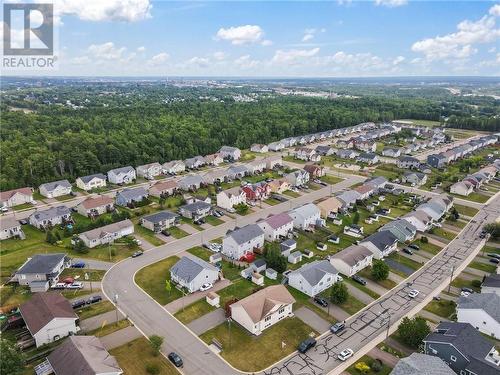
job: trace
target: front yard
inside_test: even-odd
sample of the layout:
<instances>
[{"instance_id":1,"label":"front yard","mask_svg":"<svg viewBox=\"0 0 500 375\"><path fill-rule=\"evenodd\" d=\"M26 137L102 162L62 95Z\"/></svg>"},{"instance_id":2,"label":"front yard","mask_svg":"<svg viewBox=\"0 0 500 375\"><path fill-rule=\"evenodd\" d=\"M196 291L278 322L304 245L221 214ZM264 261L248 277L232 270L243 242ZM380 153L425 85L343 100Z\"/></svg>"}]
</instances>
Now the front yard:
<instances>
[{"instance_id":1,"label":"front yard","mask_svg":"<svg viewBox=\"0 0 500 375\"><path fill-rule=\"evenodd\" d=\"M432 300L429 304L424 307L424 309L430 312L442 317L446 319L451 319L452 315L455 314L456 303L453 301L443 299L439 301Z\"/></svg>"},{"instance_id":2,"label":"front yard","mask_svg":"<svg viewBox=\"0 0 500 375\"><path fill-rule=\"evenodd\" d=\"M76 310L77 315L78 315L80 320L82 320L95 316L102 314L106 312L113 311L115 308L111 302L107 301L101 301L101 302L94 304L86 306Z\"/></svg>"}]
</instances>

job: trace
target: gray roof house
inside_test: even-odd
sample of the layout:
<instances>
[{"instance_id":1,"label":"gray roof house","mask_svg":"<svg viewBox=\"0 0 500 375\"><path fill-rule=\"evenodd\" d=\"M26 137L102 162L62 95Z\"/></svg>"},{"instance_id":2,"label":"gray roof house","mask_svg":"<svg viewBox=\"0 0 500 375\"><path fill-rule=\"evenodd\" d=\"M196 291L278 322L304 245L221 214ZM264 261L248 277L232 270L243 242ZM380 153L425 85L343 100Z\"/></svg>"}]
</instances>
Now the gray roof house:
<instances>
[{"instance_id":1,"label":"gray roof house","mask_svg":"<svg viewBox=\"0 0 500 375\"><path fill-rule=\"evenodd\" d=\"M128 188L121 191L116 194L116 204L122 206L126 206L130 204L137 203L148 197L148 191L142 187L137 188L132 188L128 189Z\"/></svg>"},{"instance_id":2,"label":"gray roof house","mask_svg":"<svg viewBox=\"0 0 500 375\"><path fill-rule=\"evenodd\" d=\"M187 289L191 293L198 291L203 284L210 283L215 283L219 277L219 270L211 264L197 257L189 255L191 256L184 256L176 263L171 267L170 272L171 280L182 287Z\"/></svg>"},{"instance_id":3,"label":"gray roof house","mask_svg":"<svg viewBox=\"0 0 500 375\"><path fill-rule=\"evenodd\" d=\"M250 171L245 165L233 165L226 169L228 178L233 179L240 179L244 177L251 172Z\"/></svg>"},{"instance_id":4,"label":"gray roof house","mask_svg":"<svg viewBox=\"0 0 500 375\"><path fill-rule=\"evenodd\" d=\"M202 218L208 215L212 207L208 202L197 200L191 203L184 205L179 208L179 213L183 216L195 220Z\"/></svg>"},{"instance_id":5,"label":"gray roof house","mask_svg":"<svg viewBox=\"0 0 500 375\"><path fill-rule=\"evenodd\" d=\"M81 233L78 237L84 242L87 247L92 248L101 245L107 244L112 242L115 240L134 233L134 226L132 222L128 219L120 221L100 227Z\"/></svg>"},{"instance_id":6,"label":"gray roof house","mask_svg":"<svg viewBox=\"0 0 500 375\"><path fill-rule=\"evenodd\" d=\"M328 260L318 260L304 265L298 269L291 272L288 276L289 285L298 290L312 297L327 289L335 283L338 279L339 272L332 266Z\"/></svg>"},{"instance_id":7,"label":"gray roof house","mask_svg":"<svg viewBox=\"0 0 500 375\"><path fill-rule=\"evenodd\" d=\"M71 216L71 212L69 208L61 205L62 206L52 207L45 210L35 212L29 216L29 223L34 226L40 229L44 229L44 228L62 224L64 222L69 222L72 220Z\"/></svg>"},{"instance_id":8,"label":"gray roof house","mask_svg":"<svg viewBox=\"0 0 500 375\"><path fill-rule=\"evenodd\" d=\"M304 230L313 227L320 226L324 225L324 221L321 217L319 208L315 204L311 203L308 203L301 206L295 208L288 212L290 216L293 220L293 226L300 229Z\"/></svg>"},{"instance_id":9,"label":"gray roof house","mask_svg":"<svg viewBox=\"0 0 500 375\"><path fill-rule=\"evenodd\" d=\"M103 173L100 173L91 175L76 178L76 183L77 187L81 189L86 191L106 186L106 182L107 178L106 175L102 174Z\"/></svg>"},{"instance_id":10,"label":"gray roof house","mask_svg":"<svg viewBox=\"0 0 500 375\"><path fill-rule=\"evenodd\" d=\"M361 199L361 194L358 192L354 190L347 190L337 195L337 199L341 201L343 209L344 208L346 208L350 206L355 204L357 200Z\"/></svg>"},{"instance_id":11,"label":"gray roof house","mask_svg":"<svg viewBox=\"0 0 500 375\"><path fill-rule=\"evenodd\" d=\"M194 156L196 157L186 159L184 163L185 163L185 167L191 169L195 169L200 167L206 164L205 158L202 156Z\"/></svg>"},{"instance_id":12,"label":"gray roof house","mask_svg":"<svg viewBox=\"0 0 500 375\"><path fill-rule=\"evenodd\" d=\"M368 249L364 246L355 245L351 245L343 250L331 256L330 257L330 263L341 273L346 276L350 277L365 268L372 265L373 253Z\"/></svg>"},{"instance_id":13,"label":"gray roof house","mask_svg":"<svg viewBox=\"0 0 500 375\"><path fill-rule=\"evenodd\" d=\"M367 237L359 242L359 245L363 246L369 249L373 254L375 259L381 259L387 256L391 253L397 249L397 244L398 240L396 236L387 230L382 230Z\"/></svg>"},{"instance_id":14,"label":"gray roof house","mask_svg":"<svg viewBox=\"0 0 500 375\"><path fill-rule=\"evenodd\" d=\"M484 277L481 287L481 293L495 293L499 295L500 295L500 274L491 274L489 275Z\"/></svg>"},{"instance_id":15,"label":"gray roof house","mask_svg":"<svg viewBox=\"0 0 500 375\"><path fill-rule=\"evenodd\" d=\"M42 291L46 291L50 285L56 283L61 272L68 266L70 261L66 254L60 253L56 253L52 254L37 254L27 260L15 273L11 281L17 282L21 285L29 286L33 292Z\"/></svg>"},{"instance_id":16,"label":"gray roof house","mask_svg":"<svg viewBox=\"0 0 500 375\"><path fill-rule=\"evenodd\" d=\"M495 293L488 293L484 294L474 293L466 297L460 297L457 304L457 321L470 324L484 334L494 337L500 337L500 296Z\"/></svg>"},{"instance_id":17,"label":"gray roof house","mask_svg":"<svg viewBox=\"0 0 500 375\"><path fill-rule=\"evenodd\" d=\"M228 232L224 238L223 241L222 253L232 259L236 259L238 260L247 255L252 253L257 249L262 249L264 245L264 232L258 224L251 224Z\"/></svg>"},{"instance_id":18,"label":"gray roof house","mask_svg":"<svg viewBox=\"0 0 500 375\"><path fill-rule=\"evenodd\" d=\"M287 257L290 255L291 251L295 250L297 246L297 242L293 239L289 239L285 240L280 243L280 247L281 255Z\"/></svg>"},{"instance_id":19,"label":"gray roof house","mask_svg":"<svg viewBox=\"0 0 500 375\"><path fill-rule=\"evenodd\" d=\"M396 164L399 168L407 169L412 168L418 168L420 164L420 162L417 158L409 156L402 156L397 159Z\"/></svg>"},{"instance_id":20,"label":"gray roof house","mask_svg":"<svg viewBox=\"0 0 500 375\"><path fill-rule=\"evenodd\" d=\"M392 234L396 236L399 242L404 242L413 240L416 234L417 228L406 220L402 219L396 219L398 220L391 221L383 226L380 230L389 230Z\"/></svg>"},{"instance_id":21,"label":"gray roof house","mask_svg":"<svg viewBox=\"0 0 500 375\"><path fill-rule=\"evenodd\" d=\"M136 178L136 172L134 168L130 166L113 169L107 172L109 182L115 184L128 184L133 182Z\"/></svg>"},{"instance_id":22,"label":"gray roof house","mask_svg":"<svg viewBox=\"0 0 500 375\"><path fill-rule=\"evenodd\" d=\"M66 195L71 193L72 189L72 185L70 184L68 180L61 180L59 181L52 182L41 184L39 187L40 194L48 198L53 198Z\"/></svg>"},{"instance_id":23,"label":"gray roof house","mask_svg":"<svg viewBox=\"0 0 500 375\"><path fill-rule=\"evenodd\" d=\"M389 375L455 375L455 372L440 358L419 353L412 353L410 356L400 359Z\"/></svg>"},{"instance_id":24,"label":"gray roof house","mask_svg":"<svg viewBox=\"0 0 500 375\"><path fill-rule=\"evenodd\" d=\"M238 160L241 156L241 151L239 148L228 146L222 146L218 152L219 152L224 159Z\"/></svg>"},{"instance_id":25,"label":"gray roof house","mask_svg":"<svg viewBox=\"0 0 500 375\"><path fill-rule=\"evenodd\" d=\"M175 225L178 215L166 210L155 213L151 215L145 216L140 219L140 224L144 227L156 233L158 233Z\"/></svg>"},{"instance_id":26,"label":"gray roof house","mask_svg":"<svg viewBox=\"0 0 500 375\"><path fill-rule=\"evenodd\" d=\"M203 181L201 176L195 174L193 175L189 175L184 177L178 181L178 187L183 190L187 191L191 191L199 189Z\"/></svg>"}]
</instances>

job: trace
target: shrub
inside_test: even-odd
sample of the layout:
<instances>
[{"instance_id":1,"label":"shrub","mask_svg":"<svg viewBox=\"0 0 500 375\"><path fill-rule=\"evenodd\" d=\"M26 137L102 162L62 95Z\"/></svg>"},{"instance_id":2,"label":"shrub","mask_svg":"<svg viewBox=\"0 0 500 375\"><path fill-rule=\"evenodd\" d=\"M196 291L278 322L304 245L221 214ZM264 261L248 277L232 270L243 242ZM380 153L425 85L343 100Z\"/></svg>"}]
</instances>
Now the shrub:
<instances>
[{"instance_id":1,"label":"shrub","mask_svg":"<svg viewBox=\"0 0 500 375\"><path fill-rule=\"evenodd\" d=\"M152 375L156 375L160 373L160 367L155 363L147 363L145 367L147 373Z\"/></svg>"},{"instance_id":2,"label":"shrub","mask_svg":"<svg viewBox=\"0 0 500 375\"><path fill-rule=\"evenodd\" d=\"M333 303L338 305L343 303L347 301L349 294L348 290L346 286L343 282L337 282L332 286L330 298L332 302Z\"/></svg>"},{"instance_id":3,"label":"shrub","mask_svg":"<svg viewBox=\"0 0 500 375\"><path fill-rule=\"evenodd\" d=\"M471 285L474 287L478 288L481 287L482 282L480 281L482 280L475 279L471 281Z\"/></svg>"},{"instance_id":4,"label":"shrub","mask_svg":"<svg viewBox=\"0 0 500 375\"><path fill-rule=\"evenodd\" d=\"M358 372L367 373L369 370L370 372L370 366L369 366L364 362L357 362L354 366L356 370L360 371Z\"/></svg>"},{"instance_id":5,"label":"shrub","mask_svg":"<svg viewBox=\"0 0 500 375\"><path fill-rule=\"evenodd\" d=\"M377 373L381 371L383 367L381 360L377 359L375 359L370 366L372 371Z\"/></svg>"},{"instance_id":6,"label":"shrub","mask_svg":"<svg viewBox=\"0 0 500 375\"><path fill-rule=\"evenodd\" d=\"M428 243L428 238L426 236L422 236L420 240L421 242L421 243L425 244Z\"/></svg>"}]
</instances>

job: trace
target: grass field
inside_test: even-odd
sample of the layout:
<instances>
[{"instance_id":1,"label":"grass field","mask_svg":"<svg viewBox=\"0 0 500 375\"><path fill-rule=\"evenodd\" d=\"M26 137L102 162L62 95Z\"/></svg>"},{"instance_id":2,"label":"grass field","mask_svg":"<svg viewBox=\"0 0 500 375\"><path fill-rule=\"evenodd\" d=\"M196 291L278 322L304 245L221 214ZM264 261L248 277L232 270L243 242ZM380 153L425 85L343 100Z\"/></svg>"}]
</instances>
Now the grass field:
<instances>
[{"instance_id":1,"label":"grass field","mask_svg":"<svg viewBox=\"0 0 500 375\"><path fill-rule=\"evenodd\" d=\"M82 269L72 268L66 268L59 277L63 279L67 277L71 277L76 279L79 281L101 281L105 273L105 270ZM85 279L85 275L86 273L89 279Z\"/></svg>"},{"instance_id":2,"label":"grass field","mask_svg":"<svg viewBox=\"0 0 500 375\"><path fill-rule=\"evenodd\" d=\"M111 302L107 301L102 301L97 303L96 303L76 310L77 316L78 314L80 320L82 320L95 316L111 311L115 309L114 305Z\"/></svg>"},{"instance_id":3,"label":"grass field","mask_svg":"<svg viewBox=\"0 0 500 375\"><path fill-rule=\"evenodd\" d=\"M422 264L418 262L404 256L398 253L393 253L387 258L390 258L414 270L417 270L422 267Z\"/></svg>"},{"instance_id":4,"label":"grass field","mask_svg":"<svg viewBox=\"0 0 500 375\"><path fill-rule=\"evenodd\" d=\"M320 178L321 181L326 183L332 185L336 184L342 181L344 179L330 175L325 175Z\"/></svg>"},{"instance_id":5,"label":"grass field","mask_svg":"<svg viewBox=\"0 0 500 375\"><path fill-rule=\"evenodd\" d=\"M456 304L454 301L444 300L445 299L438 301L432 301L427 305L423 308L426 310L437 315L442 317L446 319L450 319L450 318L455 312Z\"/></svg>"},{"instance_id":6,"label":"grass field","mask_svg":"<svg viewBox=\"0 0 500 375\"><path fill-rule=\"evenodd\" d=\"M389 290L395 287L397 284L393 281L389 279L383 280L375 280L371 273L371 267L367 267L358 273L358 275L362 277L370 280L376 283L382 287L387 289Z\"/></svg>"},{"instance_id":7,"label":"grass field","mask_svg":"<svg viewBox=\"0 0 500 375\"><path fill-rule=\"evenodd\" d=\"M185 324L187 324L196 319L216 309L207 303L205 299L203 298L187 306L180 310L176 313L174 315L178 320Z\"/></svg>"},{"instance_id":8,"label":"grass field","mask_svg":"<svg viewBox=\"0 0 500 375\"><path fill-rule=\"evenodd\" d=\"M188 236L189 234L180 228L178 227L172 227L168 229L168 230L174 238L179 239Z\"/></svg>"},{"instance_id":9,"label":"grass field","mask_svg":"<svg viewBox=\"0 0 500 375\"><path fill-rule=\"evenodd\" d=\"M108 324L94 330L87 332L86 331L86 335L93 335L98 337L102 337L127 327L131 325L131 324L128 319L124 319L117 322Z\"/></svg>"},{"instance_id":10,"label":"grass field","mask_svg":"<svg viewBox=\"0 0 500 375\"><path fill-rule=\"evenodd\" d=\"M422 250L432 254L435 255L441 251L443 249L442 248L434 244L429 243L429 242L426 243L422 242L420 239L412 242L412 243L418 245L421 251Z\"/></svg>"},{"instance_id":11,"label":"grass field","mask_svg":"<svg viewBox=\"0 0 500 375\"><path fill-rule=\"evenodd\" d=\"M459 214L472 217L476 215L478 211L476 208L471 207L458 204L454 204L454 206Z\"/></svg>"},{"instance_id":12,"label":"grass field","mask_svg":"<svg viewBox=\"0 0 500 375\"><path fill-rule=\"evenodd\" d=\"M134 230L137 235L141 237L154 246L160 246L164 244L165 242L155 236L154 232L151 231L136 223L134 225Z\"/></svg>"},{"instance_id":13,"label":"grass field","mask_svg":"<svg viewBox=\"0 0 500 375\"><path fill-rule=\"evenodd\" d=\"M496 265L492 264L486 264L481 262L473 261L467 266L469 267L490 273L495 273L496 269Z\"/></svg>"},{"instance_id":14,"label":"grass field","mask_svg":"<svg viewBox=\"0 0 500 375\"><path fill-rule=\"evenodd\" d=\"M472 285L472 280L466 280L459 277L458 277L456 278L455 278L451 284L451 285L455 287L460 288L466 287L471 289L475 291L476 292L480 292L480 288L476 287ZM480 280L480 277L477 277L478 280Z\"/></svg>"},{"instance_id":15,"label":"grass field","mask_svg":"<svg viewBox=\"0 0 500 375\"><path fill-rule=\"evenodd\" d=\"M360 284L353 280L349 278L344 278L344 281L349 284L359 289L363 292L367 294L371 297L375 299L377 299L381 296L380 295L372 290L368 287Z\"/></svg>"},{"instance_id":16,"label":"grass field","mask_svg":"<svg viewBox=\"0 0 500 375\"><path fill-rule=\"evenodd\" d=\"M187 250L187 252L193 255L202 259L202 260L209 261L209 257L213 254L212 252L200 246L196 246L198 247L194 247Z\"/></svg>"},{"instance_id":17,"label":"grass field","mask_svg":"<svg viewBox=\"0 0 500 375\"><path fill-rule=\"evenodd\" d=\"M352 375L388 375L392 372L392 368L384 364L382 364L382 369L376 372L370 368L375 361L375 359L371 357L364 355L366 356L361 357L359 361L358 361L347 369L346 372ZM361 371L356 368L356 364L362 363L361 362L367 365L370 369L366 371Z\"/></svg>"}]
</instances>

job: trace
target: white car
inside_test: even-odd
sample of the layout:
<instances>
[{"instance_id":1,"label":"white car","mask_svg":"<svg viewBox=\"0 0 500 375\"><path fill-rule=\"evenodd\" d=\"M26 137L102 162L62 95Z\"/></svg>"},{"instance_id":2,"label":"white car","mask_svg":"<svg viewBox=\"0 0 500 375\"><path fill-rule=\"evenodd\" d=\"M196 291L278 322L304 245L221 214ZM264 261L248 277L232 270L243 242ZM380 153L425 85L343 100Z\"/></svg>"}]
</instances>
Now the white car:
<instances>
[{"instance_id":1,"label":"white car","mask_svg":"<svg viewBox=\"0 0 500 375\"><path fill-rule=\"evenodd\" d=\"M338 359L342 361L346 361L348 359L353 356L354 353L352 349L348 348L342 351L342 352L338 354Z\"/></svg>"},{"instance_id":2,"label":"white car","mask_svg":"<svg viewBox=\"0 0 500 375\"><path fill-rule=\"evenodd\" d=\"M213 286L214 285L210 283L206 283L204 284L200 287L200 291L206 291L212 288Z\"/></svg>"},{"instance_id":3,"label":"white car","mask_svg":"<svg viewBox=\"0 0 500 375\"><path fill-rule=\"evenodd\" d=\"M460 295L463 297L467 297L471 294L470 293L465 291L461 291Z\"/></svg>"},{"instance_id":4,"label":"white car","mask_svg":"<svg viewBox=\"0 0 500 375\"><path fill-rule=\"evenodd\" d=\"M142 241L138 240L139 239L134 239L134 242L139 246L143 245L142 244Z\"/></svg>"},{"instance_id":5,"label":"white car","mask_svg":"<svg viewBox=\"0 0 500 375\"><path fill-rule=\"evenodd\" d=\"M415 289L414 289L410 291L408 295L411 298L415 298L419 295L419 291Z\"/></svg>"},{"instance_id":6,"label":"white car","mask_svg":"<svg viewBox=\"0 0 500 375\"><path fill-rule=\"evenodd\" d=\"M441 228L442 226L442 224L440 223L434 223L433 225L436 227Z\"/></svg>"},{"instance_id":7,"label":"white car","mask_svg":"<svg viewBox=\"0 0 500 375\"><path fill-rule=\"evenodd\" d=\"M59 282L52 286L53 289L63 289L67 288L67 284L62 282Z\"/></svg>"},{"instance_id":8,"label":"white car","mask_svg":"<svg viewBox=\"0 0 500 375\"><path fill-rule=\"evenodd\" d=\"M337 277L337 282L342 282L343 281L343 277L339 275Z\"/></svg>"},{"instance_id":9,"label":"white car","mask_svg":"<svg viewBox=\"0 0 500 375\"><path fill-rule=\"evenodd\" d=\"M83 287L83 283L81 282L74 282L70 284L66 287L69 289L82 289Z\"/></svg>"},{"instance_id":10,"label":"white car","mask_svg":"<svg viewBox=\"0 0 500 375\"><path fill-rule=\"evenodd\" d=\"M1 212L8 212L9 210L9 208L4 206L5 207L1 207Z\"/></svg>"}]
</instances>

